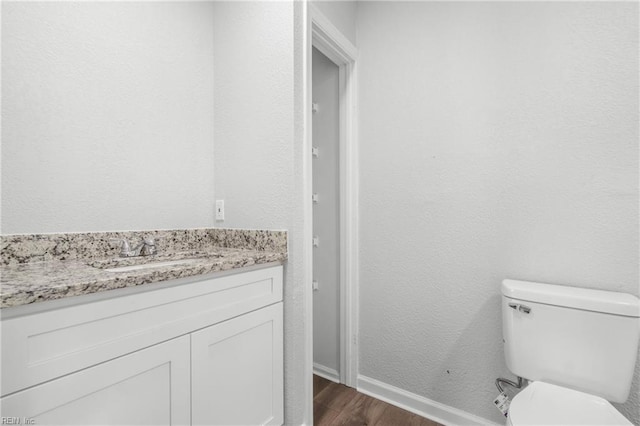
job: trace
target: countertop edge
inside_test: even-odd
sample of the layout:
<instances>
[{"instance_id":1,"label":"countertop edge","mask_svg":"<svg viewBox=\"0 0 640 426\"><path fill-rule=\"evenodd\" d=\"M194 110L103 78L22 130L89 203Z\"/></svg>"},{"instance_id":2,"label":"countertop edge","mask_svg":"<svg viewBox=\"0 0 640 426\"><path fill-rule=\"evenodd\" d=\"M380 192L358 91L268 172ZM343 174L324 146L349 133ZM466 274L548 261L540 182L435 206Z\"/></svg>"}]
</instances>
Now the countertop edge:
<instances>
[{"instance_id":1,"label":"countertop edge","mask_svg":"<svg viewBox=\"0 0 640 426\"><path fill-rule=\"evenodd\" d=\"M284 263L287 259L287 254L282 252L256 251L247 250L246 252L240 251L226 257L211 259L203 259L199 262L173 266L169 269L165 268L143 270L132 272L109 272L92 268L79 261L61 261L57 262L61 269L72 267L77 268L77 276L68 278L68 282L27 285L24 289L17 285L12 287L9 283L3 282L0 294L0 310L2 310L80 296L107 292L113 290L145 286L161 283L176 279L201 276L218 272L222 272L245 268L256 265L266 265L272 263ZM86 276L82 277L82 271L86 271Z\"/></svg>"}]
</instances>

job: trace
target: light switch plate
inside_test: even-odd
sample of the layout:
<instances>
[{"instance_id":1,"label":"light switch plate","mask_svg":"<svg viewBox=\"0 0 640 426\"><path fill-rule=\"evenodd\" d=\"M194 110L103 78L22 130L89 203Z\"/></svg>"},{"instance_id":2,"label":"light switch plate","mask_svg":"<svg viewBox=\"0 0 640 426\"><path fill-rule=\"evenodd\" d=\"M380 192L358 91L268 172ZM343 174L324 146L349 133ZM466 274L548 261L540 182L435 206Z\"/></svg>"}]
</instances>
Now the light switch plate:
<instances>
[{"instance_id":1,"label":"light switch plate","mask_svg":"<svg viewBox=\"0 0 640 426\"><path fill-rule=\"evenodd\" d=\"M216 200L215 211L215 220L218 221L224 221L224 200Z\"/></svg>"}]
</instances>

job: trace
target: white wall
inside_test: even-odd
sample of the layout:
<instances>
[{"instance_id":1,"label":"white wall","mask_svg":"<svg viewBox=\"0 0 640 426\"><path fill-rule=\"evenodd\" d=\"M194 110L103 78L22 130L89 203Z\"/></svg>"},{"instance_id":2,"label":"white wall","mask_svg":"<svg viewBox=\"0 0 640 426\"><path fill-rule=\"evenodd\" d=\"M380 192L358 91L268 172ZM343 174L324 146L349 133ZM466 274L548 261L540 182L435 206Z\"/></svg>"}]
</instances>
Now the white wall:
<instances>
[{"instance_id":1,"label":"white wall","mask_svg":"<svg viewBox=\"0 0 640 426\"><path fill-rule=\"evenodd\" d=\"M2 233L23 233L200 227L213 225L213 51L212 4L203 2L4 2L2 11Z\"/></svg>"},{"instance_id":2,"label":"white wall","mask_svg":"<svg viewBox=\"0 0 640 426\"><path fill-rule=\"evenodd\" d=\"M225 221L215 223L219 227L285 229L289 232L289 258L285 266L284 309L285 329L285 424L298 425L303 423L306 398L304 383L305 373L304 335L305 331L302 279L302 190L303 186L301 165L302 117L301 91L302 85L302 8L306 6L300 2L216 2L214 6L215 72L215 197L225 200Z\"/></svg>"},{"instance_id":3,"label":"white wall","mask_svg":"<svg viewBox=\"0 0 640 426\"><path fill-rule=\"evenodd\" d=\"M500 282L506 277L628 292L639 295L638 188L638 4L593 2L497 2L493 3L397 2L360 2L358 7L360 166L360 278L360 374L497 422L504 422L491 402L497 392L492 381L498 376L510 376L505 366L501 341ZM640 424L638 365L630 400L618 408L636 424Z\"/></svg>"},{"instance_id":4,"label":"white wall","mask_svg":"<svg viewBox=\"0 0 640 426\"><path fill-rule=\"evenodd\" d=\"M332 23L353 45L357 45L356 34L357 1L337 0L310 0L310 4L314 6L324 15L329 19Z\"/></svg>"},{"instance_id":5,"label":"white wall","mask_svg":"<svg viewBox=\"0 0 640 426\"><path fill-rule=\"evenodd\" d=\"M291 197L286 194L292 190L292 132L293 70L292 5L286 2L262 2L258 1L238 2L215 2L214 38L215 42L215 136L216 154L215 158L216 198L225 200L226 221L216 223L220 227L284 228L291 215Z\"/></svg>"},{"instance_id":6,"label":"white wall","mask_svg":"<svg viewBox=\"0 0 640 426\"><path fill-rule=\"evenodd\" d=\"M313 292L313 355L314 367L326 375L339 379L340 367L340 260L339 149L340 130L339 121L339 67L314 47L312 55L312 97L319 109L313 113L312 138L313 146L319 148L319 155L312 160L313 182L313 193L318 195L318 202L313 204L313 234L319 238L319 246L313 248L313 279L318 282L318 289Z\"/></svg>"}]
</instances>

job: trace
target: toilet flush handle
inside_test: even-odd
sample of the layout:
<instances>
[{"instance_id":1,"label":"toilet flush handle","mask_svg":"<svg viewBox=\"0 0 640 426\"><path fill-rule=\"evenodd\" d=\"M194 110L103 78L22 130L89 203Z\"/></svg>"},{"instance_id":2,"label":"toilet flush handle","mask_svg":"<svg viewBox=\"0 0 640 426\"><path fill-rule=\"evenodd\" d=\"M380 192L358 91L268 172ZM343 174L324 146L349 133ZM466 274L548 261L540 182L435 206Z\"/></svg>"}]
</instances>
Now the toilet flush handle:
<instances>
[{"instance_id":1,"label":"toilet flush handle","mask_svg":"<svg viewBox=\"0 0 640 426\"><path fill-rule=\"evenodd\" d=\"M515 310L518 310L523 313L528 314L531 312L531 308L525 305L517 304L512 302L508 304L509 307Z\"/></svg>"}]
</instances>

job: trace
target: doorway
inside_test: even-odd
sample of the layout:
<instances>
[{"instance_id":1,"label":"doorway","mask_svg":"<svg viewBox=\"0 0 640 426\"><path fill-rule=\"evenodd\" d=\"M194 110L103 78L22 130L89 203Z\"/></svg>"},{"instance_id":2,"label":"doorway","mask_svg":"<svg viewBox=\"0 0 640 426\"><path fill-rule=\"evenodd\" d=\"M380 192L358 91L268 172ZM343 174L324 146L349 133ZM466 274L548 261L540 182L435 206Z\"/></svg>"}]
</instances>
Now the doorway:
<instances>
[{"instance_id":1,"label":"doorway","mask_svg":"<svg viewBox=\"0 0 640 426\"><path fill-rule=\"evenodd\" d=\"M332 318L338 325L326 326L333 329L338 328L338 343L339 361L332 378L350 387L357 387L358 343L357 327L358 311L358 241L357 237L358 223L357 201L358 197L357 164L356 92L356 65L357 49L314 5L307 3L307 19L305 43L304 116L305 135L303 149L304 209L304 263L305 349L305 424L313 424L314 323L325 319L314 319L314 293L322 292L323 281L317 279L318 292L313 290L315 276L314 251L323 246L323 236L314 234L314 198L319 206L322 202L322 195L313 183L314 158L320 158L323 154L321 147L314 150L313 85L313 51L317 51L338 68L338 105L336 109L338 116L338 137L337 158L334 162L338 169L337 175L338 211L337 263L334 272L338 274L338 315ZM317 112L324 108L321 101L316 104ZM314 247L314 235L318 236L316 243L318 247ZM313 157L314 151L318 157Z\"/></svg>"},{"instance_id":2,"label":"doorway","mask_svg":"<svg viewBox=\"0 0 640 426\"><path fill-rule=\"evenodd\" d=\"M313 47L312 58L312 146L313 258L313 364L314 374L335 382L340 383L341 362L340 310L340 160L339 67L317 49Z\"/></svg>"}]
</instances>

